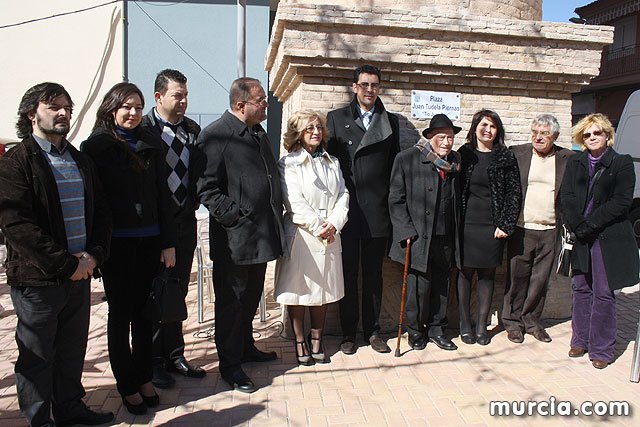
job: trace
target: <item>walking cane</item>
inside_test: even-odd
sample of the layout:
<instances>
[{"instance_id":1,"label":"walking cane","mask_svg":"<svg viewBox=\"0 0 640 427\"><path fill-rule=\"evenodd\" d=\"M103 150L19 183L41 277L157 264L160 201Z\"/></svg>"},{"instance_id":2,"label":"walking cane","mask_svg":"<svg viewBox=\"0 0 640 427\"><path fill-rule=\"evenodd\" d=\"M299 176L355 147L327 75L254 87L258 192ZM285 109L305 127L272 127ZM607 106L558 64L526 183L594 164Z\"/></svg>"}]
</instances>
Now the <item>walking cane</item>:
<instances>
[{"instance_id":1,"label":"walking cane","mask_svg":"<svg viewBox=\"0 0 640 427\"><path fill-rule=\"evenodd\" d=\"M634 352L631 371L630 380L632 382L636 382L636 383L640 381L640 347L639 343L640 339L640 320L638 323L638 327L635 345L634 346Z\"/></svg>"},{"instance_id":2,"label":"walking cane","mask_svg":"<svg viewBox=\"0 0 640 427\"><path fill-rule=\"evenodd\" d=\"M411 238L407 239L407 240L404 270L403 277L400 308L398 328L397 337L397 344L395 352L395 357L400 357L400 343L402 331L403 316L405 308L405 302L407 282L408 267L410 262L410 254Z\"/></svg>"}]
</instances>

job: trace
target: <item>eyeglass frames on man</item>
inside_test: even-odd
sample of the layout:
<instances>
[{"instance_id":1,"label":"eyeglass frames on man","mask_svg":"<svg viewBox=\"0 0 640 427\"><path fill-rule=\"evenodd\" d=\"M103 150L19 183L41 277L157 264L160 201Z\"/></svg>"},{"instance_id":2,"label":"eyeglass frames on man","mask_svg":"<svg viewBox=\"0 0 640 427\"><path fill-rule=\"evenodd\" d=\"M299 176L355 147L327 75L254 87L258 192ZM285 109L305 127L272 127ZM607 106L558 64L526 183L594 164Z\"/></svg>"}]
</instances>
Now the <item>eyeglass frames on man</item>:
<instances>
[{"instance_id":1,"label":"eyeglass frames on man","mask_svg":"<svg viewBox=\"0 0 640 427\"><path fill-rule=\"evenodd\" d=\"M379 90L380 86L380 84L378 83L373 83L363 82L359 82L361 83L356 83L358 86L365 90L371 89L372 90Z\"/></svg>"},{"instance_id":2,"label":"eyeglass frames on man","mask_svg":"<svg viewBox=\"0 0 640 427\"><path fill-rule=\"evenodd\" d=\"M545 131L531 130L531 135L534 137L540 136L541 137L546 138L552 135L550 131Z\"/></svg>"},{"instance_id":3,"label":"eyeglass frames on man","mask_svg":"<svg viewBox=\"0 0 640 427\"><path fill-rule=\"evenodd\" d=\"M252 105L260 106L267 102L267 97L265 96L258 98L257 99L253 101L249 100L245 101L245 103L254 104Z\"/></svg>"}]
</instances>

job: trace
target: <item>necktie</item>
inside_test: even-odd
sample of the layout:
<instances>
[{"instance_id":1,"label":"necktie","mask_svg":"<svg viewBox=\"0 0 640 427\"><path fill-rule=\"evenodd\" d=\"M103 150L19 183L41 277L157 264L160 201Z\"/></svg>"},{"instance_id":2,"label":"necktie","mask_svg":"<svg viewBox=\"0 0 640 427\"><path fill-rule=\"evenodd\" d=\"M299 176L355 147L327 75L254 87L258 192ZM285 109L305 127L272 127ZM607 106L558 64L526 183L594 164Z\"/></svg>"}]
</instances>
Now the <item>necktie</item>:
<instances>
[{"instance_id":1,"label":"necktie","mask_svg":"<svg viewBox=\"0 0 640 427\"><path fill-rule=\"evenodd\" d=\"M371 120L372 116L372 113L369 111L365 112L363 112L362 117L362 121L365 128L366 129L368 130Z\"/></svg>"}]
</instances>

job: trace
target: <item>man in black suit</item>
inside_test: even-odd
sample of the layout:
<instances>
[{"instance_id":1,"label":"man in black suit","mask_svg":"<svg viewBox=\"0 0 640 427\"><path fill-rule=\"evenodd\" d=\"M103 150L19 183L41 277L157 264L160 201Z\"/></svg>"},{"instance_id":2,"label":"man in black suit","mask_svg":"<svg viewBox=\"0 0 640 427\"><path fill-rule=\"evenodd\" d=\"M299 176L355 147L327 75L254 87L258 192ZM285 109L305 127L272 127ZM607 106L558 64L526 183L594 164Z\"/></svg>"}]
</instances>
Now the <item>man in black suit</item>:
<instances>
[{"instance_id":1,"label":"man in black suit","mask_svg":"<svg viewBox=\"0 0 640 427\"><path fill-rule=\"evenodd\" d=\"M345 295L340 302L340 317L343 336L341 351L346 354L354 354L356 350L355 336L359 318L358 284L358 272L362 266L362 325L364 338L375 351L383 353L390 352L389 346L379 335L380 329L379 320L382 298L382 264L387 248L387 242L391 229L388 207L389 179L394 159L399 150L399 122L397 117L387 111L378 96L380 91L380 70L370 65L363 65L355 70L352 84L353 100L348 106L329 112L327 118L330 137L328 144L328 152L338 158L347 188L350 194L349 220L341 232Z\"/></svg>"},{"instance_id":2,"label":"man in black suit","mask_svg":"<svg viewBox=\"0 0 640 427\"><path fill-rule=\"evenodd\" d=\"M551 338L539 320L543 309L550 275L554 263L561 221L557 208L559 200L558 196L568 158L573 152L555 145L560 129L557 119L551 114L542 114L534 119L531 126L531 143L510 147L515 155L520 171L523 202L516 228L508 243L508 279L505 291L502 319L509 340L515 343L523 343L525 331L541 342L551 342Z\"/></svg>"},{"instance_id":3,"label":"man in black suit","mask_svg":"<svg viewBox=\"0 0 640 427\"><path fill-rule=\"evenodd\" d=\"M185 299L189 283L197 237L195 212L199 205L196 192L199 164L198 153L195 149L195 141L200 132L200 126L194 121L185 116L188 100L187 78L178 70L166 69L158 73L154 85L154 96L157 104L143 119L141 125L149 129L162 140L167 166L167 184L171 193L171 202L175 203L176 213L174 220L177 232L176 251L176 263L168 274L179 279ZM176 372L186 377L201 378L207 374L202 368L191 366L184 357L184 340L182 332L182 322L154 323L153 348L153 376L152 383L159 388L171 388L176 381L167 371Z\"/></svg>"},{"instance_id":4,"label":"man in black suit","mask_svg":"<svg viewBox=\"0 0 640 427\"><path fill-rule=\"evenodd\" d=\"M239 78L233 82L230 91L230 109L219 119L204 129L198 138L197 149L203 152L206 159L206 166L198 184L198 195L210 214L210 255L214 262L215 322L215 340L220 362L219 368L222 379L238 391L250 393L256 390L256 386L241 368L241 362L263 362L277 359L276 352L263 352L256 348L252 333L252 324L263 289L267 262L279 258L284 247L283 206L278 168L265 131L259 124L266 119L267 98L259 81L252 78Z\"/></svg>"}]
</instances>

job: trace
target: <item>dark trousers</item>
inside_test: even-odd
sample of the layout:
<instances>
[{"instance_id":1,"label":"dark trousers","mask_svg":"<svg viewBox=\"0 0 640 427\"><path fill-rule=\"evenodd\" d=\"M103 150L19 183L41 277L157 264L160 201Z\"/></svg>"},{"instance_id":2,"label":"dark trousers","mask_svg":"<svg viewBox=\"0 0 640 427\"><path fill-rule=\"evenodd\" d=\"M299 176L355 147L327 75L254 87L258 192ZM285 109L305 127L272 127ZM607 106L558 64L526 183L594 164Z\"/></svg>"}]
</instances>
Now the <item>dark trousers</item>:
<instances>
[{"instance_id":1,"label":"dark trousers","mask_svg":"<svg viewBox=\"0 0 640 427\"><path fill-rule=\"evenodd\" d=\"M571 346L588 350L589 356L591 360L597 359L610 363L614 360L617 327L616 322L616 305L614 293L609 287L599 241L595 241L590 250L591 260L591 272L584 274L574 274L572 281L572 329Z\"/></svg>"},{"instance_id":2,"label":"dark trousers","mask_svg":"<svg viewBox=\"0 0 640 427\"><path fill-rule=\"evenodd\" d=\"M443 335L447 322L446 316L449 291L449 277L452 263L453 247L451 237L435 236L431 241L428 258L428 268L426 273L409 268L407 279L407 291L405 303L405 316L404 329L415 338L422 336L434 337Z\"/></svg>"},{"instance_id":3,"label":"dark trousers","mask_svg":"<svg viewBox=\"0 0 640 427\"><path fill-rule=\"evenodd\" d=\"M152 281L159 271L160 249L160 237L126 238L112 238L110 256L102 269L105 291L109 307L107 327L109 357L118 392L124 396L138 393L140 385L152 381L152 321L144 316L143 309L149 295Z\"/></svg>"},{"instance_id":4,"label":"dark trousers","mask_svg":"<svg viewBox=\"0 0 640 427\"><path fill-rule=\"evenodd\" d=\"M174 267L169 270L169 275L179 279L181 285L185 291L184 298L186 298L192 268L194 252L196 247L197 233L196 229L197 225L195 216L176 222L177 234L177 240L175 248L176 254L176 263ZM183 357L184 353L184 339L182 331L182 322L160 323L155 322L153 326L153 352L154 362L161 363Z\"/></svg>"},{"instance_id":5,"label":"dark trousers","mask_svg":"<svg viewBox=\"0 0 640 427\"><path fill-rule=\"evenodd\" d=\"M266 263L246 265L235 265L230 259L216 259L213 270L215 299L215 339L221 374L239 367L245 350L251 348L254 344L252 323L255 316L264 287L264 281L266 269Z\"/></svg>"},{"instance_id":6,"label":"dark trousers","mask_svg":"<svg viewBox=\"0 0 640 427\"><path fill-rule=\"evenodd\" d=\"M544 230L533 230L517 227L508 242L508 278L506 286L502 312L502 320L504 327L507 331L516 330L531 332L544 329L540 319L544 306L550 275L555 261L554 250L557 234L556 229Z\"/></svg>"},{"instance_id":7,"label":"dark trousers","mask_svg":"<svg viewBox=\"0 0 640 427\"><path fill-rule=\"evenodd\" d=\"M18 321L15 334L18 350L18 356L15 366L16 384L18 400L21 411L31 426L46 425L51 422L51 408L54 418L69 418L82 411L85 405L81 400L85 393L81 380L88 336L90 309L90 280L71 281L65 280L57 286L29 287L12 287L10 293Z\"/></svg>"},{"instance_id":8,"label":"dark trousers","mask_svg":"<svg viewBox=\"0 0 640 427\"><path fill-rule=\"evenodd\" d=\"M359 319L358 282L358 273L362 266L362 295L361 299L363 336L367 341L370 336L377 334L380 330L379 319L382 301L382 264L387 245L387 237L366 239L351 239L342 237L342 253L345 296L339 301L341 326L343 335L355 336Z\"/></svg>"}]
</instances>

